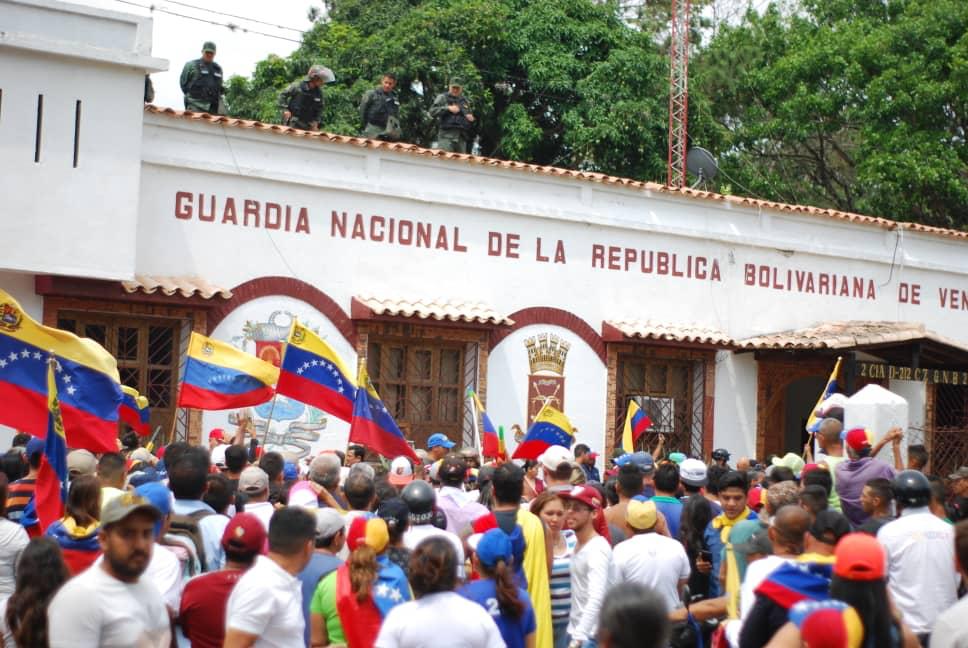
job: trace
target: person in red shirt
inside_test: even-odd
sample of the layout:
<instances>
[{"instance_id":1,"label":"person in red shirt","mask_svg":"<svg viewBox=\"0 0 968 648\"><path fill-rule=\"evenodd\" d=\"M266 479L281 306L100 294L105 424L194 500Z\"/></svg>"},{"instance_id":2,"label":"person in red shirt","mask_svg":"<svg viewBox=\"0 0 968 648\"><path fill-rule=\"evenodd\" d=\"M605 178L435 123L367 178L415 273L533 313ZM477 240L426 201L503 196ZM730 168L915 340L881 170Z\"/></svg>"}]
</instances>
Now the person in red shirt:
<instances>
[{"instance_id":1,"label":"person in red shirt","mask_svg":"<svg viewBox=\"0 0 968 648\"><path fill-rule=\"evenodd\" d=\"M223 570L203 574L192 579L186 584L181 600L178 620L184 635L194 648L221 648L224 641L227 601L235 585L244 572L254 563L256 556L262 552L267 540L266 529L258 518L248 513L239 513L232 518L226 527L221 540L221 545L225 552L226 561Z\"/></svg>"}]
</instances>

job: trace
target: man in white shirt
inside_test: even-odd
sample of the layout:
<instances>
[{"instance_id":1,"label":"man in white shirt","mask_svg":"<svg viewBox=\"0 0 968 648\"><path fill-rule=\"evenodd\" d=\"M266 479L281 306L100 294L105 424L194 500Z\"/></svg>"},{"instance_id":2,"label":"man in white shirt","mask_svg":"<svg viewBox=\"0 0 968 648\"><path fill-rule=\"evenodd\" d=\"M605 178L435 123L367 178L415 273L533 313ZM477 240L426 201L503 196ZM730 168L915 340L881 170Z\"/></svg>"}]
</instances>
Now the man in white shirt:
<instances>
[{"instance_id":1,"label":"man in white shirt","mask_svg":"<svg viewBox=\"0 0 968 648\"><path fill-rule=\"evenodd\" d=\"M275 512L270 521L268 532L269 556L258 556L254 565L240 578L228 600L226 615L226 631L224 648L287 648L304 645L305 622L302 611L302 587L298 575L308 563L313 553L316 528L315 517L303 507L284 507Z\"/></svg>"},{"instance_id":2,"label":"man in white shirt","mask_svg":"<svg viewBox=\"0 0 968 648\"><path fill-rule=\"evenodd\" d=\"M255 515L263 524L268 532L269 522L275 510L274 505L269 502L269 478L267 472L256 466L249 466L242 471L239 480L238 490L246 496L245 512Z\"/></svg>"},{"instance_id":3,"label":"man in white shirt","mask_svg":"<svg viewBox=\"0 0 968 648\"><path fill-rule=\"evenodd\" d=\"M968 625L965 621L968 616L968 595L937 617L933 631L931 642L932 648L963 648L968 646ZM955 527L955 546L958 568L963 578L968 582L968 519L958 523Z\"/></svg>"},{"instance_id":4,"label":"man in white shirt","mask_svg":"<svg viewBox=\"0 0 968 648\"><path fill-rule=\"evenodd\" d=\"M98 535L104 559L67 582L57 593L47 609L50 648L68 648L85 647L118 648L134 646L150 648L168 648L171 642L170 619L160 593L152 583L141 577L149 565L154 546L156 522L160 519L160 512L147 501L134 493L127 492L106 502L101 514L101 528Z\"/></svg>"},{"instance_id":5,"label":"man in white shirt","mask_svg":"<svg viewBox=\"0 0 968 648\"><path fill-rule=\"evenodd\" d=\"M893 600L902 614L903 620L926 646L937 616L956 602L960 576L954 569L954 532L952 526L932 514L930 510L931 488L927 478L918 471L906 470L898 473L893 482L896 502L901 511L899 518L886 524L878 530L877 538L886 551L888 560L889 589Z\"/></svg>"},{"instance_id":6,"label":"man in white shirt","mask_svg":"<svg viewBox=\"0 0 968 648\"><path fill-rule=\"evenodd\" d=\"M655 503L630 500L626 512L626 522L633 531L635 535L613 547L609 576L609 587L626 582L640 583L656 591L664 601L668 612L680 607L682 591L689 579L690 569L688 557L683 546L679 541L655 532L659 514Z\"/></svg>"},{"instance_id":7,"label":"man in white shirt","mask_svg":"<svg viewBox=\"0 0 968 648\"><path fill-rule=\"evenodd\" d=\"M145 499L161 512L161 517L155 526L156 542L148 567L142 577L153 583L162 594L164 600L172 615L177 615L185 582L180 561L172 551L158 542L168 531L172 508L171 492L160 482L151 482L138 487L135 492Z\"/></svg>"},{"instance_id":8,"label":"man in white shirt","mask_svg":"<svg viewBox=\"0 0 968 648\"><path fill-rule=\"evenodd\" d=\"M566 502L566 527L575 531L578 542L571 564L571 608L568 630L571 641L568 648L580 648L593 646L597 635L599 613L606 593L612 552L609 542L596 531L596 518L598 518L598 528L603 528L602 502L599 492L593 487L580 485L559 494Z\"/></svg>"}]
</instances>

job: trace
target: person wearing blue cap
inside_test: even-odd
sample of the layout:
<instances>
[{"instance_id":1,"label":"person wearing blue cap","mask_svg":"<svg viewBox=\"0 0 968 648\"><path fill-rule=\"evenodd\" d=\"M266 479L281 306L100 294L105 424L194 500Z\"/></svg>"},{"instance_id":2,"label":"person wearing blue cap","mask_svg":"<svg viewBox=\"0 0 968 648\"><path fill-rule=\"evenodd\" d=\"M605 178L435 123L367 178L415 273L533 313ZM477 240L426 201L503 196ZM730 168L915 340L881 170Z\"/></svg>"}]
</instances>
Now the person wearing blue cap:
<instances>
[{"instance_id":1,"label":"person wearing blue cap","mask_svg":"<svg viewBox=\"0 0 968 648\"><path fill-rule=\"evenodd\" d=\"M513 553L511 539L502 529L496 528L483 533L476 542L472 559L473 568L482 578L467 584L458 590L459 594L483 607L493 618L508 648L530 648L534 646L536 627L535 613L526 590L518 587L514 580Z\"/></svg>"},{"instance_id":2,"label":"person wearing blue cap","mask_svg":"<svg viewBox=\"0 0 968 648\"><path fill-rule=\"evenodd\" d=\"M447 436L442 433L434 433L428 438L427 445L427 449L430 461L432 463L444 458L450 449L454 447L455 443L449 440Z\"/></svg>"}]
</instances>

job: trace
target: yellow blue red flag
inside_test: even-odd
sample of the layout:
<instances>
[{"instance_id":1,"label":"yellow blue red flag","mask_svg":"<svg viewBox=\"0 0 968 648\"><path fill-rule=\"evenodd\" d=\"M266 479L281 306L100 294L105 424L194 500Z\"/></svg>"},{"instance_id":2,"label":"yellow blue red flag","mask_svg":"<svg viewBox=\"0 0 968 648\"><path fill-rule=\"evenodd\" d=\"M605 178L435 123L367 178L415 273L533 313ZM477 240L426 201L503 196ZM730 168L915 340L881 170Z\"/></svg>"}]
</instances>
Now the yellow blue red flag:
<instances>
[{"instance_id":1,"label":"yellow blue red flag","mask_svg":"<svg viewBox=\"0 0 968 648\"><path fill-rule=\"evenodd\" d=\"M57 361L55 372L56 384L59 390L59 404L68 446L96 452L116 452L118 410L122 395L116 361L113 356L93 340L78 337L66 331L44 326L28 316L13 297L0 289L0 404L0 423L44 439L48 429L48 356L53 355Z\"/></svg>"},{"instance_id":2,"label":"yellow blue red flag","mask_svg":"<svg viewBox=\"0 0 968 648\"><path fill-rule=\"evenodd\" d=\"M484 457L493 457L501 459L506 459L506 451L503 445L503 440L490 418L489 418L479 397L473 389L468 388L467 394L473 401L482 418L481 441L482 446L481 451Z\"/></svg>"},{"instance_id":3,"label":"yellow blue red flag","mask_svg":"<svg viewBox=\"0 0 968 648\"><path fill-rule=\"evenodd\" d=\"M183 379L180 390L178 406L207 410L217 410L258 405L266 402L274 396L273 386L279 378L279 369L273 365L223 342L193 332L191 335Z\"/></svg>"},{"instance_id":4,"label":"yellow blue red flag","mask_svg":"<svg viewBox=\"0 0 968 648\"><path fill-rule=\"evenodd\" d=\"M47 364L47 396L48 428L45 439L45 447L35 485L35 508L41 531L45 531L52 523L62 517L67 496L67 483L68 473L66 457L67 445L63 420L58 397L57 374L58 362L51 356Z\"/></svg>"},{"instance_id":5,"label":"yellow blue red flag","mask_svg":"<svg viewBox=\"0 0 968 648\"><path fill-rule=\"evenodd\" d=\"M350 426L349 439L350 443L359 443L386 457L406 456L416 463L419 459L371 383L365 366L361 364L358 377L356 395Z\"/></svg>"},{"instance_id":6,"label":"yellow blue red flag","mask_svg":"<svg viewBox=\"0 0 968 648\"><path fill-rule=\"evenodd\" d=\"M823 402L836 393L838 384L837 379L841 368L842 357L838 357L835 365L829 377L824 389L810 415L806 424L806 432L815 433L819 430L821 420L817 413Z\"/></svg>"},{"instance_id":7,"label":"yellow blue red flag","mask_svg":"<svg viewBox=\"0 0 968 648\"><path fill-rule=\"evenodd\" d=\"M283 359L276 392L323 410L347 422L351 421L357 389L351 375L334 349L316 334L295 320L288 339Z\"/></svg>"},{"instance_id":8,"label":"yellow blue red flag","mask_svg":"<svg viewBox=\"0 0 968 648\"><path fill-rule=\"evenodd\" d=\"M150 412L148 400L135 389L126 385L122 385L122 399L119 409L119 418L130 426L140 436L147 436L150 432Z\"/></svg>"},{"instance_id":9,"label":"yellow blue red flag","mask_svg":"<svg viewBox=\"0 0 968 648\"><path fill-rule=\"evenodd\" d=\"M574 438L574 430L568 418L559 410L546 403L537 414L524 439L516 449L512 457L514 459L537 459L550 445L559 445L570 448Z\"/></svg>"},{"instance_id":10,"label":"yellow blue red flag","mask_svg":"<svg viewBox=\"0 0 968 648\"><path fill-rule=\"evenodd\" d=\"M640 407L634 400L630 400L623 431L622 444L622 449L627 453L631 453L635 451L634 444L643 433L651 427L652 421L647 412Z\"/></svg>"}]
</instances>

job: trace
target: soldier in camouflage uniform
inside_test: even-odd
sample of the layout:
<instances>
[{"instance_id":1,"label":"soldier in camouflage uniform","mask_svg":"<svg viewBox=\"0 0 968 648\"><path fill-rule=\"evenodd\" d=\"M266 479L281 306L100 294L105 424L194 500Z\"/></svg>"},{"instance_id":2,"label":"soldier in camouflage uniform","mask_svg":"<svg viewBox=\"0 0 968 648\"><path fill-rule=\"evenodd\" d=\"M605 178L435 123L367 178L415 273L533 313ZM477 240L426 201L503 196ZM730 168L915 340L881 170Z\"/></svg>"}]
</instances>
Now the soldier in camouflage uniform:
<instances>
[{"instance_id":1,"label":"soldier in camouflage uniform","mask_svg":"<svg viewBox=\"0 0 968 648\"><path fill-rule=\"evenodd\" d=\"M308 72L306 79L294 81L279 96L278 106L282 111L283 124L305 130L318 130L323 108L323 101L321 87L333 75L328 69L320 65L313 65Z\"/></svg>"},{"instance_id":2,"label":"soldier in camouflage uniform","mask_svg":"<svg viewBox=\"0 0 968 648\"><path fill-rule=\"evenodd\" d=\"M399 102L394 91L397 80L393 74L388 73L383 75L381 86L365 93L361 101L360 108L361 120L363 128L361 135L370 138L394 141L400 139Z\"/></svg>"},{"instance_id":3,"label":"soldier in camouflage uniform","mask_svg":"<svg viewBox=\"0 0 968 648\"><path fill-rule=\"evenodd\" d=\"M475 118L471 112L468 99L462 95L462 83L460 79L452 78L449 84L449 92L438 95L430 108L430 115L438 121L438 130L437 147L449 152L468 153L468 145L473 136L472 131Z\"/></svg>"},{"instance_id":4,"label":"soldier in camouflage uniform","mask_svg":"<svg viewBox=\"0 0 968 648\"><path fill-rule=\"evenodd\" d=\"M205 112L211 114L226 114L222 97L224 92L222 70L220 66L214 62L216 47L213 42L209 41L204 43L202 50L202 57L186 63L181 74L180 83L184 95L185 109L196 112Z\"/></svg>"}]
</instances>

